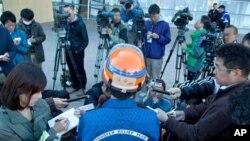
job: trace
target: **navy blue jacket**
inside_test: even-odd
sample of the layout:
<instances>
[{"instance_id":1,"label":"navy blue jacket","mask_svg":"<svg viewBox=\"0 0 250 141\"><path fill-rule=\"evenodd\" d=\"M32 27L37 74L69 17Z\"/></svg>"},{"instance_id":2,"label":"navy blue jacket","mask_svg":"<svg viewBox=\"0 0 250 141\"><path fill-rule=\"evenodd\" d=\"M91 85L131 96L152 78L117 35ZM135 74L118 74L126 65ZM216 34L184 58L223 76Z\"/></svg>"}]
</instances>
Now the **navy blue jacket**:
<instances>
[{"instance_id":1,"label":"navy blue jacket","mask_svg":"<svg viewBox=\"0 0 250 141\"><path fill-rule=\"evenodd\" d=\"M88 96L90 97L85 99L85 103L84 103L85 105L93 103L96 107L98 105L98 101L99 97L103 94L102 89L103 81L102 81L98 83L97 83L92 86L93 87L89 89L86 93L86 95L90 95Z\"/></svg>"},{"instance_id":2,"label":"navy blue jacket","mask_svg":"<svg viewBox=\"0 0 250 141\"><path fill-rule=\"evenodd\" d=\"M8 30L1 25L0 26L0 55L4 55L7 51L8 52L10 57L10 61L9 62L1 61L0 60L0 65L2 68L3 73L6 75L11 71L14 66L14 65L13 61L12 61L16 54L16 53L13 41Z\"/></svg>"},{"instance_id":3,"label":"navy blue jacket","mask_svg":"<svg viewBox=\"0 0 250 141\"><path fill-rule=\"evenodd\" d=\"M157 23L153 24L154 23L150 20L148 20L147 22L146 20L144 27L145 27L144 36L144 41L145 45L143 50L146 58L157 59L161 59L165 54L165 47L169 42L170 44L171 38L169 24L163 20L159 20ZM152 39L152 43L148 43L147 40L147 33L149 32L156 33L161 38L157 39Z\"/></svg>"},{"instance_id":4,"label":"navy blue jacket","mask_svg":"<svg viewBox=\"0 0 250 141\"><path fill-rule=\"evenodd\" d=\"M108 141L112 140L119 141L136 141L145 140L154 141L158 141L160 134L160 124L157 118L156 113L148 109L138 107L134 100L134 99L119 100L117 99L110 99L105 102L102 108L92 111L87 112L81 117L79 126L78 131L77 141L90 141L97 140Z\"/></svg>"}]
</instances>

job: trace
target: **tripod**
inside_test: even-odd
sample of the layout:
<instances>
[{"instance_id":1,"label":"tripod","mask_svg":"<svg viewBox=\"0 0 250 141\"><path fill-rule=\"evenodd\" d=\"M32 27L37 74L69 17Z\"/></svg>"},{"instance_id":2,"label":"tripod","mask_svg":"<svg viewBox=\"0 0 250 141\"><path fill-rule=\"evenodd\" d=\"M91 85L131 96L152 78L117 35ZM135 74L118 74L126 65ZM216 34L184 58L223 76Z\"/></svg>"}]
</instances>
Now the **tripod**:
<instances>
[{"instance_id":1,"label":"tripod","mask_svg":"<svg viewBox=\"0 0 250 141\"><path fill-rule=\"evenodd\" d=\"M184 65L184 78L186 81L187 75L187 71L185 66L186 62L186 54L184 49L180 49L180 44L184 42L185 40L185 36L182 34L180 34L182 31L179 31L179 34L176 38L172 47L170 51L170 53L165 63L162 72L161 70L161 74L160 79L162 79L164 73L167 65L169 62L173 53L174 50L177 46L176 59L176 63L175 70L176 68L175 79L175 84L177 84L179 82L181 69L182 67L182 62Z\"/></svg>"},{"instance_id":2,"label":"tripod","mask_svg":"<svg viewBox=\"0 0 250 141\"><path fill-rule=\"evenodd\" d=\"M76 62L75 62L73 57L72 50L70 48L70 43L68 39L68 35L65 29L62 29L58 31L58 39L56 55L54 65L54 72L53 81L54 79L53 86L53 91L54 89L55 83L59 66L60 60L61 62L63 74L63 78L65 78L66 62L66 53L67 53L70 59L74 70L77 76L77 78L79 82L82 89L83 94L85 93L83 87L83 85L81 81L80 76L81 76L78 71L77 68ZM64 91L66 88L65 84L63 87Z\"/></svg>"},{"instance_id":3,"label":"tripod","mask_svg":"<svg viewBox=\"0 0 250 141\"><path fill-rule=\"evenodd\" d=\"M141 49L142 49L142 45L143 41L142 42L143 36L143 35L142 31L137 31L137 37L136 35L135 45Z\"/></svg>"},{"instance_id":4,"label":"tripod","mask_svg":"<svg viewBox=\"0 0 250 141\"><path fill-rule=\"evenodd\" d=\"M62 70L63 74L63 79L67 78L66 77L65 75L66 67L66 55L65 57L66 53L66 30L62 29L60 29L59 31L58 29L57 36L58 39L57 44L56 53L54 63L54 74L52 80L53 78L53 91L55 88L55 83L57 78L57 74L59 66L59 63L61 63ZM66 89L66 85L63 85L63 89L65 90Z\"/></svg>"},{"instance_id":5,"label":"tripod","mask_svg":"<svg viewBox=\"0 0 250 141\"><path fill-rule=\"evenodd\" d=\"M97 82L98 82L100 70L103 66L103 61L106 60L107 56L108 57L109 52L111 48L109 42L108 35L104 34L102 34L100 35L101 41L101 42L98 47L96 59L95 64L95 71L94 76L97 84ZM105 50L106 48L106 54L104 59Z\"/></svg>"},{"instance_id":6,"label":"tripod","mask_svg":"<svg viewBox=\"0 0 250 141\"><path fill-rule=\"evenodd\" d=\"M203 69L202 70L201 77L202 79L208 76L213 76L214 74L213 75L214 69L213 62L213 58L209 59L205 58L204 65Z\"/></svg>"}]
</instances>

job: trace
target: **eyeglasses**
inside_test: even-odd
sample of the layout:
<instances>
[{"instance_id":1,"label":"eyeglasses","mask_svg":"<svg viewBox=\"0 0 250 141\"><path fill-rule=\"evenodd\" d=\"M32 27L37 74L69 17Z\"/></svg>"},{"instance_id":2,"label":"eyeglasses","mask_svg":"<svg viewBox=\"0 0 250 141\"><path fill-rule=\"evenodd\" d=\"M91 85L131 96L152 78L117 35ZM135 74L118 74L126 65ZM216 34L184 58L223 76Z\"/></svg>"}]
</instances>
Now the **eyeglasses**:
<instances>
[{"instance_id":1,"label":"eyeglasses","mask_svg":"<svg viewBox=\"0 0 250 141\"><path fill-rule=\"evenodd\" d=\"M219 71L231 71L236 69L222 69L217 66L214 66L214 70Z\"/></svg>"},{"instance_id":2,"label":"eyeglasses","mask_svg":"<svg viewBox=\"0 0 250 141\"><path fill-rule=\"evenodd\" d=\"M224 38L225 37L228 37L236 34L232 33L223 33Z\"/></svg>"}]
</instances>

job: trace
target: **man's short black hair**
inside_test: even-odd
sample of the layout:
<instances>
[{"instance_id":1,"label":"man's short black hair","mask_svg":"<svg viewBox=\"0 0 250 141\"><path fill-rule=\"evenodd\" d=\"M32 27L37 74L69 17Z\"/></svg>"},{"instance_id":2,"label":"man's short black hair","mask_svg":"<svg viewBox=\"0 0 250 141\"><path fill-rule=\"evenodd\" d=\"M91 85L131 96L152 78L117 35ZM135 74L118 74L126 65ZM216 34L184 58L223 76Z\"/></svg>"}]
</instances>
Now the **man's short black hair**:
<instances>
[{"instance_id":1,"label":"man's short black hair","mask_svg":"<svg viewBox=\"0 0 250 141\"><path fill-rule=\"evenodd\" d=\"M244 36L242 40L242 45L244 42L248 42L250 45L250 32L248 33Z\"/></svg>"},{"instance_id":2,"label":"man's short black hair","mask_svg":"<svg viewBox=\"0 0 250 141\"><path fill-rule=\"evenodd\" d=\"M124 93L119 90L117 90L113 88L112 88L109 86L107 86L106 92L110 93L110 94L119 99L126 99L130 98L130 97L135 95L137 93L135 92L128 92Z\"/></svg>"},{"instance_id":3,"label":"man's short black hair","mask_svg":"<svg viewBox=\"0 0 250 141\"><path fill-rule=\"evenodd\" d=\"M154 4L150 5L150 6L148 10L148 13L151 14L155 15L153 14L159 14L160 12L160 8L157 4Z\"/></svg>"},{"instance_id":4,"label":"man's short black hair","mask_svg":"<svg viewBox=\"0 0 250 141\"><path fill-rule=\"evenodd\" d=\"M209 30L211 29L211 22L210 18L206 15L202 15L204 16L201 16L201 23L203 23L204 27L204 29Z\"/></svg>"},{"instance_id":5,"label":"man's short black hair","mask_svg":"<svg viewBox=\"0 0 250 141\"><path fill-rule=\"evenodd\" d=\"M6 11L2 13L1 18L1 22L3 25L8 21L12 21L10 22L16 23L16 18L14 14L10 11Z\"/></svg>"},{"instance_id":6,"label":"man's short black hair","mask_svg":"<svg viewBox=\"0 0 250 141\"><path fill-rule=\"evenodd\" d=\"M121 13L119 8L113 8L112 11L114 13L119 13L117 12Z\"/></svg>"},{"instance_id":7,"label":"man's short black hair","mask_svg":"<svg viewBox=\"0 0 250 141\"><path fill-rule=\"evenodd\" d=\"M34 13L31 9L25 8L23 10L22 8L20 15L21 17L30 21L31 20L34 18Z\"/></svg>"},{"instance_id":8,"label":"man's short black hair","mask_svg":"<svg viewBox=\"0 0 250 141\"><path fill-rule=\"evenodd\" d=\"M71 7L69 8L74 9L76 7L72 4L67 4L63 6L65 7L63 8L66 8Z\"/></svg>"},{"instance_id":9,"label":"man's short black hair","mask_svg":"<svg viewBox=\"0 0 250 141\"><path fill-rule=\"evenodd\" d=\"M226 9L225 5L220 5L218 8L220 9L221 8L225 10Z\"/></svg>"},{"instance_id":10,"label":"man's short black hair","mask_svg":"<svg viewBox=\"0 0 250 141\"><path fill-rule=\"evenodd\" d=\"M229 26L226 26L224 30L227 28L233 28L234 30L234 34L237 35L238 33L238 28L236 26L232 25L227 25Z\"/></svg>"},{"instance_id":11,"label":"man's short black hair","mask_svg":"<svg viewBox=\"0 0 250 141\"><path fill-rule=\"evenodd\" d=\"M243 45L237 43L233 43L229 44L225 44L219 47L215 52L215 56L222 59L225 67L228 69L240 69L245 78L246 77L249 75L250 71L250 49L243 46Z\"/></svg>"},{"instance_id":12,"label":"man's short black hair","mask_svg":"<svg viewBox=\"0 0 250 141\"><path fill-rule=\"evenodd\" d=\"M217 5L217 3L213 3L213 7L215 5Z\"/></svg>"},{"instance_id":13,"label":"man's short black hair","mask_svg":"<svg viewBox=\"0 0 250 141\"><path fill-rule=\"evenodd\" d=\"M249 95L250 90L250 86L248 86L243 89L243 90L239 92L234 94L235 95L230 96L231 107L232 111L232 120L234 124L239 125L249 125L250 123L250 93Z\"/></svg>"}]
</instances>

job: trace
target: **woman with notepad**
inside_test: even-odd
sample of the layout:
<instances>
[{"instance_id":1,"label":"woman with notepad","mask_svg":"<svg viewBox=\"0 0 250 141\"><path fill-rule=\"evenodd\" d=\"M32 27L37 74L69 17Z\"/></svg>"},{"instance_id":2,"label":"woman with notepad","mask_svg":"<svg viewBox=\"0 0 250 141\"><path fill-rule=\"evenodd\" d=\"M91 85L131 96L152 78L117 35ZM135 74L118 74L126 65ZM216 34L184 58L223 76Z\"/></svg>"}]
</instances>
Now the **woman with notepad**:
<instances>
[{"instance_id":1,"label":"woman with notepad","mask_svg":"<svg viewBox=\"0 0 250 141\"><path fill-rule=\"evenodd\" d=\"M45 75L41 69L37 65L29 63L20 63L13 69L7 77L1 92L0 97L0 105L1 103L0 112L0 140L3 141L11 140L20 141L33 141L37 140L44 141L52 141L56 137L56 133L60 132L67 129L69 123L67 118L60 118L58 122L56 122L55 126L49 129L47 123L52 117L51 112L49 107L47 103L41 98L41 92L46 85L46 79Z\"/></svg>"}]
</instances>

